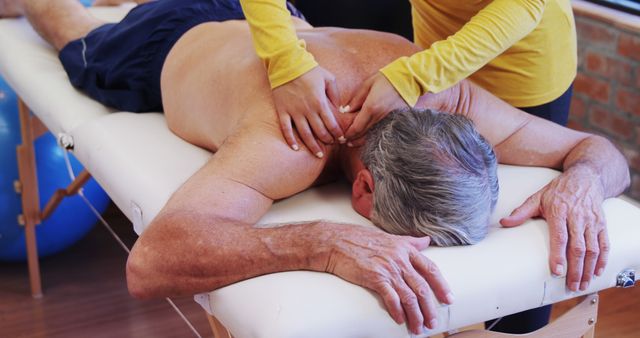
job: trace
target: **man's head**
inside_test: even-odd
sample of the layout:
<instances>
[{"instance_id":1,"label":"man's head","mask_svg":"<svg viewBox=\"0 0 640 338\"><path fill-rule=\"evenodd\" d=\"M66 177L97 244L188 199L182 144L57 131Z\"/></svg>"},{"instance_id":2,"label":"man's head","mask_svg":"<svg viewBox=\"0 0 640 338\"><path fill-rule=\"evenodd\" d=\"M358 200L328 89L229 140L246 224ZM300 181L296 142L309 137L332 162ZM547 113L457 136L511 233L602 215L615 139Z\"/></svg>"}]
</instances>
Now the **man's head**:
<instances>
[{"instance_id":1,"label":"man's head","mask_svg":"<svg viewBox=\"0 0 640 338\"><path fill-rule=\"evenodd\" d=\"M419 236L430 236L433 244L445 246L476 243L487 235L489 218L498 198L497 163L492 147L475 129L472 122L467 117L428 110L407 109L392 112L369 131L360 156L366 169L358 171L354 180L353 204L357 211L367 216L382 229L395 234Z\"/></svg>"}]
</instances>

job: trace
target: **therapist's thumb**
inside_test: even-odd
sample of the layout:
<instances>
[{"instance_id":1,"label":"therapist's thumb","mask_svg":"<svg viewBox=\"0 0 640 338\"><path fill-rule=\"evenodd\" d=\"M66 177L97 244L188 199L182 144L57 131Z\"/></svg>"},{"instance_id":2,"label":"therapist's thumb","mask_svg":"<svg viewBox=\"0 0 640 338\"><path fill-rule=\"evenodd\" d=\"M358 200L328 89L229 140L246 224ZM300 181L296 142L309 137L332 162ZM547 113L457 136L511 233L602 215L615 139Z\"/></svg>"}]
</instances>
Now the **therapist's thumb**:
<instances>
[{"instance_id":1,"label":"therapist's thumb","mask_svg":"<svg viewBox=\"0 0 640 338\"><path fill-rule=\"evenodd\" d=\"M359 111L362 107L369 94L370 89L371 85L366 81L363 86L360 86L354 95L347 104L345 112L354 112Z\"/></svg>"},{"instance_id":2,"label":"therapist's thumb","mask_svg":"<svg viewBox=\"0 0 640 338\"><path fill-rule=\"evenodd\" d=\"M540 194L537 193L527 199L524 203L512 211L510 215L501 219L500 224L504 227L512 227L519 226L527 220L534 217L540 216Z\"/></svg>"},{"instance_id":3,"label":"therapist's thumb","mask_svg":"<svg viewBox=\"0 0 640 338\"><path fill-rule=\"evenodd\" d=\"M329 76L325 77L326 94L328 98L335 107L337 107L341 104L341 100L336 80L335 76L334 75L329 73Z\"/></svg>"}]
</instances>

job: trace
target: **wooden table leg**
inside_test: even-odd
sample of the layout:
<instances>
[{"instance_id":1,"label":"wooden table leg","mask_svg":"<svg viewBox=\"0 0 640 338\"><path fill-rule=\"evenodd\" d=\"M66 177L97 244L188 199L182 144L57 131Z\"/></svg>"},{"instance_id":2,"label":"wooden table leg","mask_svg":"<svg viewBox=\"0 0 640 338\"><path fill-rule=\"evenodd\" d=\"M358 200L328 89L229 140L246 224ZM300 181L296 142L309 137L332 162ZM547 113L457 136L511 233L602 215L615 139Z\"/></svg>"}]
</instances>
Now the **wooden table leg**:
<instances>
[{"instance_id":1,"label":"wooden table leg","mask_svg":"<svg viewBox=\"0 0 640 338\"><path fill-rule=\"evenodd\" d=\"M593 338L595 327L597 321L598 295L594 293L587 296L578 304L553 322L536 331L526 334L511 334L481 330L474 330L466 331L448 336L454 338L554 338L576 338L580 337Z\"/></svg>"},{"instance_id":2,"label":"wooden table leg","mask_svg":"<svg viewBox=\"0 0 640 338\"><path fill-rule=\"evenodd\" d=\"M42 298L42 290L35 229L36 225L40 223L39 197L35 161L35 153L33 143L34 140L29 109L20 98L18 102L21 126L22 140L22 144L17 147L18 168L21 185L21 195L23 210L20 220L24 223L31 292L34 298Z\"/></svg>"},{"instance_id":3,"label":"wooden table leg","mask_svg":"<svg viewBox=\"0 0 640 338\"><path fill-rule=\"evenodd\" d=\"M206 314L206 315L210 325L213 332L214 338L233 338L233 337L227 329L213 316L207 313Z\"/></svg>"},{"instance_id":4,"label":"wooden table leg","mask_svg":"<svg viewBox=\"0 0 640 338\"><path fill-rule=\"evenodd\" d=\"M594 338L595 336L595 326L592 326L583 336L583 338Z\"/></svg>"}]
</instances>

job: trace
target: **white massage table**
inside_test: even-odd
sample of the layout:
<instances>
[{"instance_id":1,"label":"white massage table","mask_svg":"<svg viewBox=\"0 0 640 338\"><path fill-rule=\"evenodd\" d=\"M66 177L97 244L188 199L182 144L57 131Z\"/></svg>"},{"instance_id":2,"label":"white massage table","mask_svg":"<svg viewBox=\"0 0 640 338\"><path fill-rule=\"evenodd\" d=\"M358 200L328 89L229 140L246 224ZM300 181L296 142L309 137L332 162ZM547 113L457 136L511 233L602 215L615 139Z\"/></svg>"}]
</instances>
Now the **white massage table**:
<instances>
[{"instance_id":1,"label":"white massage table","mask_svg":"<svg viewBox=\"0 0 640 338\"><path fill-rule=\"evenodd\" d=\"M141 234L176 189L207 161L211 154L180 139L168 130L162 113L136 114L111 111L72 88L52 48L37 36L24 19L0 19L0 73L41 121L81 162L132 222L136 232ZM582 295L592 295L574 310L578 320L559 320L556 325L567 324L571 327L561 333L566 337L582 335L595 325L596 291L615 286L623 270L640 268L640 209L620 199L609 199L604 204L611 243L609 262L602 276L595 278L586 292L572 293L566 291L564 278L552 278L548 270L549 239L545 221L535 220L513 229L502 229L495 225L500 217L507 214L527 197L556 176L557 172L548 169L505 166L499 166L500 198L492 220L494 225L487 238L475 246L427 249L424 253L438 265L449 282L456 299L454 305L438 307L438 325L429 335ZM271 274L240 282L209 293L195 296L196 301L211 315L210 320L216 333L239 337L410 337L405 326L395 324L378 298L372 292L325 273L298 271ZM353 211L349 201L349 187L342 182L313 189L275 204L260 224L323 219L373 226ZM27 170L22 182L27 230L38 222L37 216L29 217L29 196ZM91 10L102 19L117 20L126 13L127 7ZM37 274L37 259L32 259L31 275ZM24 147L28 147L30 139L26 137Z\"/></svg>"}]
</instances>

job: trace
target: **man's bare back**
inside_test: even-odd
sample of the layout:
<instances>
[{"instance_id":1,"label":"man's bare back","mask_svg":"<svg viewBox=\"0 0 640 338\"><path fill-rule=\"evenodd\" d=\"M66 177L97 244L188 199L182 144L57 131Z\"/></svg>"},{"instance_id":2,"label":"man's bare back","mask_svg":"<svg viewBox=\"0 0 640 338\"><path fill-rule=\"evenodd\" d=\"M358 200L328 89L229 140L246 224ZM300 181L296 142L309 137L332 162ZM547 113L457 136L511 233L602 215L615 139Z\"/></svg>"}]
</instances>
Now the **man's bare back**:
<instances>
[{"instance_id":1,"label":"man's bare back","mask_svg":"<svg viewBox=\"0 0 640 338\"><path fill-rule=\"evenodd\" d=\"M262 123L278 128L278 122L271 94L271 89L262 63L254 51L248 26L246 21L227 21L202 24L189 30L175 45L166 59L162 72L161 83L165 113L173 131L190 142L215 151L229 135L235 133L239 127ZM297 18L293 18L297 24L299 37L305 40L308 48L314 55L317 61L336 75L342 96L347 97L353 93L361 82L391 60L413 52L418 48L402 37L380 32L334 28L314 28ZM339 114L335 115L343 126L350 122L350 115ZM212 121L204 125L199 121Z\"/></svg>"},{"instance_id":2,"label":"man's bare back","mask_svg":"<svg viewBox=\"0 0 640 338\"><path fill-rule=\"evenodd\" d=\"M274 199L284 198L303 190L314 184L319 177L322 182L336 175L336 144L324 146L324 158L318 159L303 150L296 152L287 147L280 130L268 80L262 63L254 52L247 21L206 22L191 29L174 45L165 62L161 76L162 97L168 124L172 131L189 142L215 152L226 142L225 148L234 148L217 154L217 160L233 162L234 172L243 172L234 164L239 162L238 155L258 152L262 149L269 149L269 156L280 158L279 163L286 163L287 169L299 175L291 175L287 185L282 185L276 190L261 187L263 179L255 171L275 172L277 168L265 168L267 162L256 160L255 168L242 177L233 178ZM301 38L306 40L308 48L323 65L334 73L340 83L341 95L350 96L361 82L384 65L399 56L411 54L416 48L413 44L401 37L381 32L332 28L315 28L294 17ZM338 114L336 118L345 129L353 118L352 114ZM239 146L248 143L259 144L251 149L247 146ZM249 161L257 157L246 155L244 160ZM365 48L374 44L377 49Z\"/></svg>"}]
</instances>

